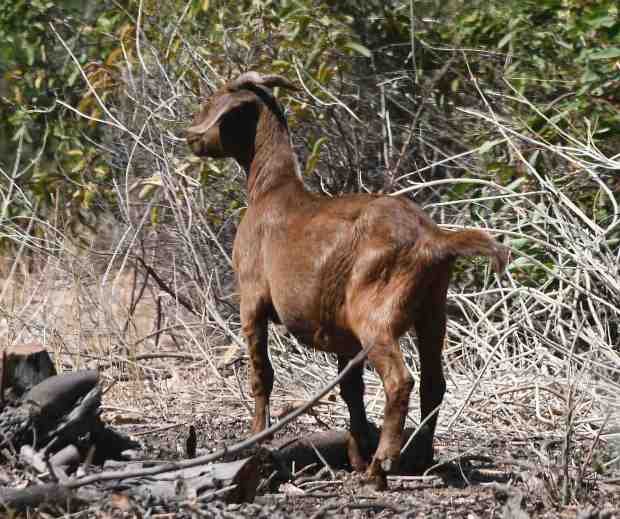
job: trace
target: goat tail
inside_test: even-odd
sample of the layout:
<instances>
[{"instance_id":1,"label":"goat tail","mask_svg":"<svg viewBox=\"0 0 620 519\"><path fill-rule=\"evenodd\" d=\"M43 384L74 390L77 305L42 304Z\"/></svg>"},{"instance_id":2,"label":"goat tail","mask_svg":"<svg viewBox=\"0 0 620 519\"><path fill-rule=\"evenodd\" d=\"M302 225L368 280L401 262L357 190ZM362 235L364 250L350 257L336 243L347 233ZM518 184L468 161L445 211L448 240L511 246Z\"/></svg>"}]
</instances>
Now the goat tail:
<instances>
[{"instance_id":1,"label":"goat tail","mask_svg":"<svg viewBox=\"0 0 620 519\"><path fill-rule=\"evenodd\" d=\"M441 230L440 235L436 236L430 248L432 256L436 259L442 259L450 257L454 258L462 256L468 257L473 256L485 256L490 258L494 270L497 274L501 274L504 270L509 260L509 249L495 240L488 234L484 231L477 229L467 229L458 231L447 231Z\"/></svg>"}]
</instances>

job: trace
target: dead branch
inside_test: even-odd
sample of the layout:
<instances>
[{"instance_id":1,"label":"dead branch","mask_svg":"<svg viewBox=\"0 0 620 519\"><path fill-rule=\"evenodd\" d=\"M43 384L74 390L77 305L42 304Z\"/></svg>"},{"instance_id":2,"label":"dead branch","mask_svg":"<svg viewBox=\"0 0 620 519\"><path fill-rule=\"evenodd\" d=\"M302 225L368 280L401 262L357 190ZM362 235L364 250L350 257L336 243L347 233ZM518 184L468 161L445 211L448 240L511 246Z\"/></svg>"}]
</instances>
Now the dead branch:
<instances>
[{"instance_id":1,"label":"dead branch","mask_svg":"<svg viewBox=\"0 0 620 519\"><path fill-rule=\"evenodd\" d=\"M61 484L53 483L49 484L37 485L21 489L4 488L0 488L0 509L5 510L12 510L18 512L24 511L29 508L39 507L42 503L64 505L71 501L78 503L88 503L101 496L91 491L87 492L83 490L77 493Z\"/></svg>"},{"instance_id":2,"label":"dead branch","mask_svg":"<svg viewBox=\"0 0 620 519\"><path fill-rule=\"evenodd\" d=\"M199 315L199 313L191 302L171 288L165 281L161 279L155 270L142 259L138 255L133 257L139 262L140 262L149 275L153 277L160 289L170 295L184 307L194 315Z\"/></svg>"}]
</instances>

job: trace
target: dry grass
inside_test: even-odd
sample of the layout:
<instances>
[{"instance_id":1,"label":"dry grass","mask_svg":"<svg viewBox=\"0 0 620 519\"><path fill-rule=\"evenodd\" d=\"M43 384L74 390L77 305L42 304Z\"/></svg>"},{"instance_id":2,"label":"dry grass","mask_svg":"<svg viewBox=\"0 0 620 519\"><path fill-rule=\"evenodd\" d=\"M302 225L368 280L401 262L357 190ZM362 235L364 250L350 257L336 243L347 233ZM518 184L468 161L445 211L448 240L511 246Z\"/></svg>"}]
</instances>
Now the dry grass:
<instances>
[{"instance_id":1,"label":"dry grass","mask_svg":"<svg viewBox=\"0 0 620 519\"><path fill-rule=\"evenodd\" d=\"M485 225L513 248L513 260L504 278L493 277L486 266L463 271L449 292L450 316L444 354L448 386L437 429L440 456L447 459L467 455L500 455L493 445L499 441L509 449L497 462L526 463L547 473L547 494L556 505L575 506L587 501L585 489L618 475L620 468L620 217L617 193L611 193L600 172L620 172L619 157L604 157L593 144L565 134L566 146L554 146L495 117L489 105L489 112L469 114L493 126L525 174L507 186L485 177L418 183L416 170L400 177L393 191L403 193L441 189L465 182L481 186L475 198L436 201L425 208L447 226ZM77 246L64 232L51 226L44 241L17 232L18 255L5 259L0 302L0 341L3 346L37 340L47 345L61 370L100 366L109 389L105 396L106 420L140 433L196 422L197 417L214 416L234 423L249 424L246 360L237 313L221 300L228 294L230 221L217 226L207 215L210 204L197 181L189 174L196 165L170 127L182 127L189 112L186 87L159 63L157 52L145 46L145 59L159 66L160 80L127 83L128 99L141 99L108 119L109 137L125 160L126 173L117 186L121 220L103 252L101 243ZM333 357L304 348L280 329L271 330L271 354L276 374L273 407L311 397L337 373ZM593 189L613 208L611 216L581 207L570 199L576 184ZM366 370L368 416L380 422L385 397L374 371ZM316 410L321 422L344 427L348 415L341 399L326 398ZM562 170L544 174L529 163L520 150L526 144L554 157ZM401 344L415 380L420 379L413 337L406 336ZM151 229L148 223L154 206L166 213L165 231ZM154 267L171 289L164 290L142 269L137 257ZM135 190L152 181L159 187L153 198L138 197ZM418 424L418 398L413 397L408 426ZM156 85L164 105L142 91ZM318 427L315 418L302 417L302 428ZM26 268L26 252L35 259L35 269ZM195 302L191 309L182 304L181 295ZM156 173L147 179L136 172L147 170ZM215 83L213 74L204 80Z\"/></svg>"},{"instance_id":2,"label":"dry grass","mask_svg":"<svg viewBox=\"0 0 620 519\"><path fill-rule=\"evenodd\" d=\"M451 317L444 351L448 388L438 424L439 453L443 459L468 455L486 455L497 441L522 450L527 463L546 471L555 488L553 497L566 505L584 500L583 485L617 475L620 452L620 359L614 322L618 320L617 244L605 250L604 233L591 233L583 214L576 218L554 198L544 209L522 197L505 199L504 222L514 221L506 213L523 213L519 224L500 229L514 240L525 238L538 245L550 260L544 264L515 248L515 260L502 280L485 275L483 285L450 288ZM245 352L240 346L239 324L234 314L225 320L214 305L200 316L193 315L149 282L138 301L143 274L106 264L97 266L86 251L80 254L40 254L42 262L34 274L8 268L2 289L0 328L3 345L35 341L46 343L61 370L99 366L111 388L105 398L106 420L135 432L146 433L171 425L182 427L203 416L224 415L232 423L249 421ZM333 357L304 348L279 329L272 328L271 354L276 373L273 407L310 397L337 374ZM366 374L368 416L380 422L384 396L377 376L369 369ZM340 398L324 400L317 410L321 422L344 427L348 415ZM416 380L419 376L413 337L403 339L406 360ZM524 275L523 258L541 267L536 282ZM419 414L418 399L413 397L409 421L416 426ZM304 428L318 427L314 418L303 417ZM544 184L535 191L553 191ZM515 461L507 453L503 462Z\"/></svg>"}]
</instances>

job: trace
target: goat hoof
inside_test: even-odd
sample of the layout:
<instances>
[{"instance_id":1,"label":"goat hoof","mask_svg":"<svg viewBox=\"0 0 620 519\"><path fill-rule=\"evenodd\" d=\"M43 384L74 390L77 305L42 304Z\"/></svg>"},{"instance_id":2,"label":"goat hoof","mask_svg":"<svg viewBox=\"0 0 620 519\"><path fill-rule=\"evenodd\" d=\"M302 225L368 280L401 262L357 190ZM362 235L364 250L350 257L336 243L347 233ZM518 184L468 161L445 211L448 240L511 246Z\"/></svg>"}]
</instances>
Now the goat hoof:
<instances>
[{"instance_id":1,"label":"goat hoof","mask_svg":"<svg viewBox=\"0 0 620 519\"><path fill-rule=\"evenodd\" d=\"M366 478L369 484L370 484L378 491L387 490L387 474L382 468L383 462L379 462L375 459L371 464L366 473Z\"/></svg>"},{"instance_id":2,"label":"goat hoof","mask_svg":"<svg viewBox=\"0 0 620 519\"><path fill-rule=\"evenodd\" d=\"M379 491L383 491L387 490L388 487L387 482L387 478L386 474L376 475L373 482L376 490Z\"/></svg>"},{"instance_id":3,"label":"goat hoof","mask_svg":"<svg viewBox=\"0 0 620 519\"><path fill-rule=\"evenodd\" d=\"M384 473L391 473L395 465L394 460L391 458L387 458L381 461L381 467Z\"/></svg>"},{"instance_id":4,"label":"goat hoof","mask_svg":"<svg viewBox=\"0 0 620 519\"><path fill-rule=\"evenodd\" d=\"M350 465L353 471L362 473L366 471L368 467L370 459L370 456L365 457L359 447L359 446L351 436L348 442L347 449L347 453Z\"/></svg>"},{"instance_id":5,"label":"goat hoof","mask_svg":"<svg viewBox=\"0 0 620 519\"><path fill-rule=\"evenodd\" d=\"M365 484L371 486L374 490L379 491L384 491L388 489L387 482L387 475L383 473L379 474L370 474L367 472Z\"/></svg>"},{"instance_id":6,"label":"goat hoof","mask_svg":"<svg viewBox=\"0 0 620 519\"><path fill-rule=\"evenodd\" d=\"M349 456L349 462L353 471L359 473L363 473L367 470L368 466L368 462L364 460L361 456L359 457L355 457Z\"/></svg>"}]
</instances>

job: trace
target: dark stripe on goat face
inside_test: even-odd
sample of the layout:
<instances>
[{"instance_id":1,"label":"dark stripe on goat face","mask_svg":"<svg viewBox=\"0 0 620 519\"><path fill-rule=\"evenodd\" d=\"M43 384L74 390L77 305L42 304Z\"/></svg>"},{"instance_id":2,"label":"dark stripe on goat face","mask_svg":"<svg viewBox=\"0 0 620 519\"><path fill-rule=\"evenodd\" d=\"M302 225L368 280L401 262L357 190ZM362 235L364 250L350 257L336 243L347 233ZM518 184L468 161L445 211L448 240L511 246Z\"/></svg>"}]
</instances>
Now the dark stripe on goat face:
<instances>
[{"instance_id":1,"label":"dark stripe on goat face","mask_svg":"<svg viewBox=\"0 0 620 519\"><path fill-rule=\"evenodd\" d=\"M256 133L259 117L259 108L257 102L249 102L238 108L229 112L222 117L219 126L219 136L218 143L222 151L224 157L234 157L241 165L247 169L254 155Z\"/></svg>"}]
</instances>

